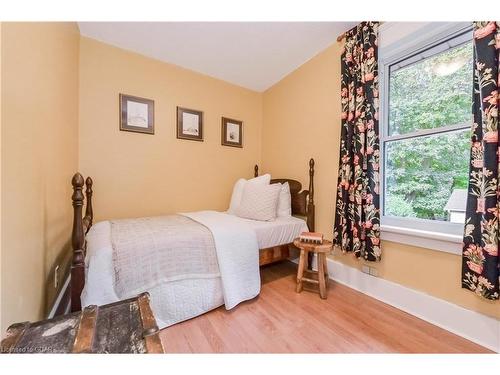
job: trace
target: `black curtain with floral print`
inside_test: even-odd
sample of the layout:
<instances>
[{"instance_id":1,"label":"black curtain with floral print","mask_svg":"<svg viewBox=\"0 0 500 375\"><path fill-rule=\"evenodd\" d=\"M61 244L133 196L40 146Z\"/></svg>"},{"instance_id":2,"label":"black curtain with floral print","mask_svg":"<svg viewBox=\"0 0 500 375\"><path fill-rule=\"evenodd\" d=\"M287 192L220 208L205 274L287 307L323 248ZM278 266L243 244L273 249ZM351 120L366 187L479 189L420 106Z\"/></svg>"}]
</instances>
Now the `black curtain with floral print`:
<instances>
[{"instance_id":1,"label":"black curtain with floral print","mask_svg":"<svg viewBox=\"0 0 500 375\"><path fill-rule=\"evenodd\" d=\"M500 195L499 180L499 144L498 139L499 81L500 24L493 22L475 22L473 38L474 50L473 125L472 129L471 156L468 194L465 225L462 270L462 287L468 289L489 300L499 300L499 288L500 266L498 252Z\"/></svg>"},{"instance_id":2,"label":"black curtain with floral print","mask_svg":"<svg viewBox=\"0 0 500 375\"><path fill-rule=\"evenodd\" d=\"M379 95L378 86L378 50L377 43L379 22L363 22L346 33L344 50L341 57L341 136L339 170L334 228L334 243L344 252L352 252L356 257L371 261L378 261L381 257L380 241L379 178L379 162L380 156L379 145L378 112Z\"/></svg>"}]
</instances>

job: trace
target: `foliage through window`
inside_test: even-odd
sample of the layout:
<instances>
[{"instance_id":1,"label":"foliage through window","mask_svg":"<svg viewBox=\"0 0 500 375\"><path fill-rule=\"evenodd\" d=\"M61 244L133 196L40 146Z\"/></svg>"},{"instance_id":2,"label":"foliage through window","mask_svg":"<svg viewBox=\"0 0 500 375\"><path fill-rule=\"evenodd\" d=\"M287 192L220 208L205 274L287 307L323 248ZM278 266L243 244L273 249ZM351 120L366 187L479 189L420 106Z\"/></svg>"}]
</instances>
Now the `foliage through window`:
<instances>
[{"instance_id":1,"label":"foliage through window","mask_svg":"<svg viewBox=\"0 0 500 375\"><path fill-rule=\"evenodd\" d=\"M447 41L426 51L391 65L389 69L388 126L383 138L385 167L385 176L384 215L391 216L458 222L463 223L469 166L472 86L473 79L472 64L473 51L471 41L461 36L459 42Z\"/></svg>"}]
</instances>

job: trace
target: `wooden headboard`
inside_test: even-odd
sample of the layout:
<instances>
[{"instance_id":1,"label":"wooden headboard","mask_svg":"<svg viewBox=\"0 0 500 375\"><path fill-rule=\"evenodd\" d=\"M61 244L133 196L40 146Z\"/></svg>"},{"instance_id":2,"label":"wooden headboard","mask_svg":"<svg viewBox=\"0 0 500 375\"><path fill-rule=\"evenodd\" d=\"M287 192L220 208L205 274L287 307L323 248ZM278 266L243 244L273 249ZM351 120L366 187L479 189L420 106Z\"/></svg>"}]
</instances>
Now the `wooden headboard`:
<instances>
[{"instance_id":1,"label":"wooden headboard","mask_svg":"<svg viewBox=\"0 0 500 375\"><path fill-rule=\"evenodd\" d=\"M302 185L299 181L292 179L278 178L280 179L272 179L270 183L283 183L288 182L290 187L291 197L292 215L302 216L306 217L308 227L310 231L315 231L315 217L314 194L314 167L315 163L312 157L309 162L309 190L302 190ZM258 165L255 165L254 170L254 175L256 178L259 174L259 169Z\"/></svg>"}]
</instances>

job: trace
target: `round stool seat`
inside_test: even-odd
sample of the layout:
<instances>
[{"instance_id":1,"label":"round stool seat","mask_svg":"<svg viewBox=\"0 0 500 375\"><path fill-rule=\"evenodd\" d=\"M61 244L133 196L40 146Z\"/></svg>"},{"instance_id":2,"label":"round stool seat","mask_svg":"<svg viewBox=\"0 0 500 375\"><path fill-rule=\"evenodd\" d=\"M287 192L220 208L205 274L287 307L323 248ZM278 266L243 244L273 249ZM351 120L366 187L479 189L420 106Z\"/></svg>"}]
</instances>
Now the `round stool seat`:
<instances>
[{"instance_id":1,"label":"round stool seat","mask_svg":"<svg viewBox=\"0 0 500 375\"><path fill-rule=\"evenodd\" d=\"M293 243L297 248L316 253L329 253L331 252L333 247L333 243L331 241L327 240L323 240L322 244L317 244L301 242L298 238L296 238Z\"/></svg>"}]
</instances>

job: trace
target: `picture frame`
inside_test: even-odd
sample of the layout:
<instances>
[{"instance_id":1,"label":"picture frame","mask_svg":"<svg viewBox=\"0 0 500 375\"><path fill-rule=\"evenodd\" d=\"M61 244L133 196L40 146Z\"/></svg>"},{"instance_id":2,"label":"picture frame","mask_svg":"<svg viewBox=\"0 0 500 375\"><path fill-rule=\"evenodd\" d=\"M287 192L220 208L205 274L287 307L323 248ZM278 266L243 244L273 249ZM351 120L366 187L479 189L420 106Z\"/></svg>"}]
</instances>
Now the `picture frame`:
<instances>
[{"instance_id":1,"label":"picture frame","mask_svg":"<svg viewBox=\"0 0 500 375\"><path fill-rule=\"evenodd\" d=\"M154 135L154 101L149 99L119 93L120 115L120 130Z\"/></svg>"},{"instance_id":2,"label":"picture frame","mask_svg":"<svg viewBox=\"0 0 500 375\"><path fill-rule=\"evenodd\" d=\"M225 117L222 117L221 145L226 146L242 148L243 146L243 122L241 121Z\"/></svg>"},{"instance_id":3,"label":"picture frame","mask_svg":"<svg viewBox=\"0 0 500 375\"><path fill-rule=\"evenodd\" d=\"M203 113L204 112L177 106L177 138L187 140L199 141L203 142Z\"/></svg>"}]
</instances>

